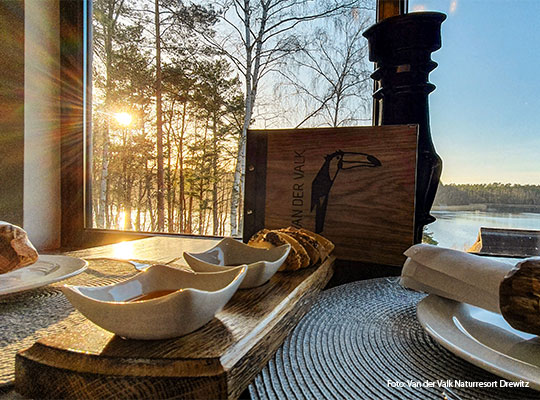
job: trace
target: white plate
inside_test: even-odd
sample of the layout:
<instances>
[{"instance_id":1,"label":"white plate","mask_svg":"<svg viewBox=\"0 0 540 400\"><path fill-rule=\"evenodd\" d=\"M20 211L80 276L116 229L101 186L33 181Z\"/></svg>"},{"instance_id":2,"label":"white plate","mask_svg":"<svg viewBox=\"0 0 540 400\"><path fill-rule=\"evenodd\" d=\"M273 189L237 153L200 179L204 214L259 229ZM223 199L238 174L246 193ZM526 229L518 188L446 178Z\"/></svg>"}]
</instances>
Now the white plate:
<instances>
[{"instance_id":1,"label":"white plate","mask_svg":"<svg viewBox=\"0 0 540 400\"><path fill-rule=\"evenodd\" d=\"M25 267L0 275L0 296L24 291L44 286L67 278L78 274L84 271L88 265L87 261L78 258L62 255L39 255L37 262L29 266Z\"/></svg>"},{"instance_id":2,"label":"white plate","mask_svg":"<svg viewBox=\"0 0 540 400\"><path fill-rule=\"evenodd\" d=\"M461 358L490 372L512 381L528 381L533 389L540 390L540 338L536 335L526 333L512 328L501 315L480 308L446 299L435 295L429 295L418 304L417 315L420 322L428 334L441 345Z\"/></svg>"}]
</instances>

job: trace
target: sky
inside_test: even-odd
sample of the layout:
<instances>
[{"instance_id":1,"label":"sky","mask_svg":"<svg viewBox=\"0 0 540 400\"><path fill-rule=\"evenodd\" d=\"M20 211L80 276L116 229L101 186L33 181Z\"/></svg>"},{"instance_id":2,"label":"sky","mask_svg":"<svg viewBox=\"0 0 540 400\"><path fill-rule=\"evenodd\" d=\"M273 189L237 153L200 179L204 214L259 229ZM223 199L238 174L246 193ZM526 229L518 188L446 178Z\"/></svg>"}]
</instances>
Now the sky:
<instances>
[{"instance_id":1,"label":"sky","mask_svg":"<svg viewBox=\"0 0 540 400\"><path fill-rule=\"evenodd\" d=\"M442 26L443 47L431 56L440 65L430 75L430 81L438 87L430 96L431 131L436 150L443 160L442 183L485 183L496 182L540 185L540 0L409 0L409 11L442 11L448 16Z\"/></svg>"}]
</instances>

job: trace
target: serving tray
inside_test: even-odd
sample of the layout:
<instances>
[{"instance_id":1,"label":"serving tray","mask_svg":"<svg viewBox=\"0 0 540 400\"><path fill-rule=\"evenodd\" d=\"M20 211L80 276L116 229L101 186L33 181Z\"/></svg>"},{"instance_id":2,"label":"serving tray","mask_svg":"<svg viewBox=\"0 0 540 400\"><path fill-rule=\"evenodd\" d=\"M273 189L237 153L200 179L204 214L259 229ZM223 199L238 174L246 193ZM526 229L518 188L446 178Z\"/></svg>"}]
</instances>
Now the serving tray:
<instances>
[{"instance_id":1,"label":"serving tray","mask_svg":"<svg viewBox=\"0 0 540 400\"><path fill-rule=\"evenodd\" d=\"M106 331L88 321L74 330L41 339L28 349L19 353L16 358L15 385L16 391L29 398L193 398L237 398L263 367L297 323L308 310L319 292L332 276L335 257L330 257L320 266L288 273L277 273L264 285L250 290L239 290L221 312L211 321L199 330L182 337L164 340L126 340Z\"/></svg>"}]
</instances>

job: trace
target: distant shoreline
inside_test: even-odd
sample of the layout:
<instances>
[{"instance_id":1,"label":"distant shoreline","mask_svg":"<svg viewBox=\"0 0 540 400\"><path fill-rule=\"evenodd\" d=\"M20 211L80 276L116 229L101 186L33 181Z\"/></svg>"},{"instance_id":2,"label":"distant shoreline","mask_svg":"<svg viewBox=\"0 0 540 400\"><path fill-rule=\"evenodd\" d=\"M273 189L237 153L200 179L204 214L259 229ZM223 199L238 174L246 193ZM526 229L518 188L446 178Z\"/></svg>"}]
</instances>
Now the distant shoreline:
<instances>
[{"instance_id":1,"label":"distant shoreline","mask_svg":"<svg viewBox=\"0 0 540 400\"><path fill-rule=\"evenodd\" d=\"M432 211L475 211L494 212L527 213L540 213L540 205L531 205L509 204L498 204L480 203L475 204L459 205L435 205L432 207Z\"/></svg>"}]
</instances>

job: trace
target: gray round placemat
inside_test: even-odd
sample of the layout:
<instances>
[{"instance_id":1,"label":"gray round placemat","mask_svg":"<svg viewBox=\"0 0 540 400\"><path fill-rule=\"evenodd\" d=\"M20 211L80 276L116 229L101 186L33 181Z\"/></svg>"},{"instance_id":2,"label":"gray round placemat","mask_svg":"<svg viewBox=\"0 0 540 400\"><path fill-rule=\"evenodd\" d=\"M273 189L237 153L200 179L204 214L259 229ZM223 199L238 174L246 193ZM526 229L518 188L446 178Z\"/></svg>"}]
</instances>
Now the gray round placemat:
<instances>
[{"instance_id":1,"label":"gray round placemat","mask_svg":"<svg viewBox=\"0 0 540 400\"><path fill-rule=\"evenodd\" d=\"M509 400L540 399L540 393L529 389L515 388L468 388L452 387L448 390L437 386L437 380L471 382L500 382L501 378L485 371L457 357L437 344L426 334L416 318L416 305L425 295L404 289L397 283L397 278L381 278L342 285L323 292L312 308L288 337L283 345L250 386L249 390L253 399L468 399L494 399ZM421 382L435 382L436 387L409 387L406 381ZM388 382L404 382L405 387L389 387Z\"/></svg>"},{"instance_id":2,"label":"gray round placemat","mask_svg":"<svg viewBox=\"0 0 540 400\"><path fill-rule=\"evenodd\" d=\"M122 261L103 259L89 260L89 267L81 273L62 281L44 287L10 295L0 296L0 389L13 386L15 365L15 356L18 351L29 347L37 340L44 336L61 332L65 330L74 329L85 321L84 317L74 309L59 288L64 284L97 286L115 283L128 278L137 272L132 265Z\"/></svg>"}]
</instances>

